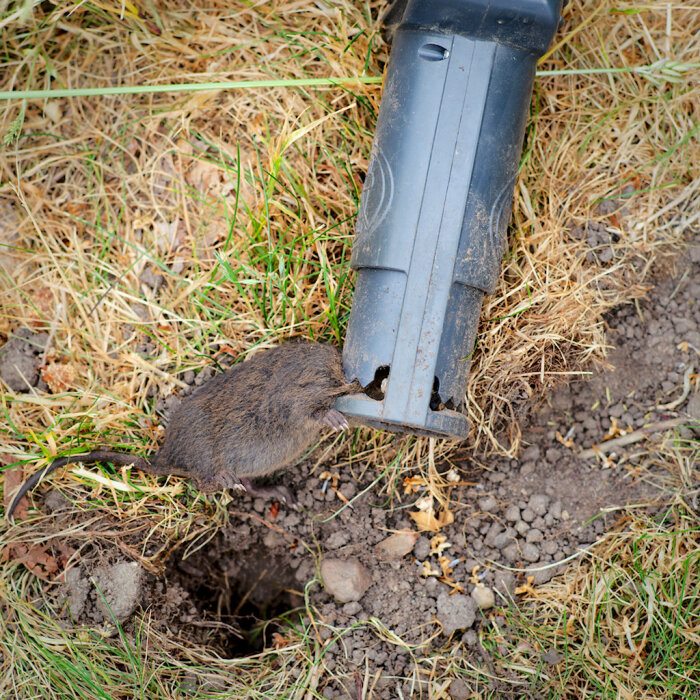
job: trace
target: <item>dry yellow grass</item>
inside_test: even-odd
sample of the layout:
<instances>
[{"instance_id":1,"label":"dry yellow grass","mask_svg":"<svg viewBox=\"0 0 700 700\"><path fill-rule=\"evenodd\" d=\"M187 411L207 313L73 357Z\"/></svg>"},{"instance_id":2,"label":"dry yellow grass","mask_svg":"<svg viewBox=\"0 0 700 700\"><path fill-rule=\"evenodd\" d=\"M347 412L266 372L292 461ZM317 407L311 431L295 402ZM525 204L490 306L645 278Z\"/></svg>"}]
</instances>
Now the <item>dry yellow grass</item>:
<instances>
[{"instance_id":1,"label":"dry yellow grass","mask_svg":"<svg viewBox=\"0 0 700 700\"><path fill-rule=\"evenodd\" d=\"M0 342L21 325L50 332L53 341L46 358L60 379L53 394L3 392L0 439L9 462L28 461L101 442L150 450L162 434L152 397L178 391L182 371L210 366L217 353L243 354L296 334L342 343L353 290L349 263L353 226L382 89L377 84L326 88L282 87L246 90L66 98L12 102L0 111L0 135L8 141L0 151ZM541 70L580 69L578 74L538 77L515 198L512 231L498 291L485 302L468 393L468 409L474 432L468 445L515 455L519 445L518 408L556 383L577 375L605 356L604 312L644 294L655 266L674 253L699 216L698 88L691 71L657 65L648 72L594 73L598 68L648 66L665 59L687 64L700 62L697 9L680 0L649 3L573 0L565 9L563 26ZM388 54L376 25L382 2L167 3L143 3L141 19L116 0L36 6L22 25L10 6L0 38L4 56L0 90L282 78L380 76ZM200 547L225 520L225 499L213 505L191 499L185 510L170 483L147 505L163 550L130 552L147 566L158 566L172 532ZM367 429L361 454L349 436L316 453L317 462L349 460L379 477L378 488L391 491L398 470L436 458L427 441L394 441ZM27 638L51 638L56 629L25 605L31 577L7 566L2 601L4 618L20 619ZM73 534L79 538L109 537L109 509L121 517L120 527L135 527L143 505L136 492L123 499L103 486L104 507L93 529ZM611 237L614 256L607 264L585 259L590 246L575 229L597 221ZM233 667L199 650L183 650L163 644L163 653L205 665L224 675ZM313 663L313 644L284 651L290 665ZM174 673L149 665L167 697ZM145 270L164 276L158 291L139 281ZM85 644L81 654L110 654L100 643ZM65 478L76 498L86 488ZM26 538L47 536L39 522ZM266 677L265 661L250 673ZM135 344L150 342L142 357ZM11 676L9 654L2 671ZM39 678L46 668L35 661Z\"/></svg>"}]
</instances>

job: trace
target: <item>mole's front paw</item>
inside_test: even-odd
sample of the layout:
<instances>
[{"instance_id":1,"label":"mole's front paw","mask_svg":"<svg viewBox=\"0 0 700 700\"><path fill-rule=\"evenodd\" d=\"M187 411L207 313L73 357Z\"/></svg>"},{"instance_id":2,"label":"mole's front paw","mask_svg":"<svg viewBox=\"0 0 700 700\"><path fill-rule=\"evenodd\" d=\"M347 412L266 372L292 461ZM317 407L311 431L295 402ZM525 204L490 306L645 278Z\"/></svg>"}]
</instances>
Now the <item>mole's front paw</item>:
<instances>
[{"instance_id":1,"label":"mole's front paw","mask_svg":"<svg viewBox=\"0 0 700 700\"><path fill-rule=\"evenodd\" d=\"M260 486L256 486L248 479L242 477L241 482L247 492L254 496L269 499L273 499L279 501L292 508L299 509L299 504L294 495L287 487L280 485L266 487Z\"/></svg>"}]
</instances>

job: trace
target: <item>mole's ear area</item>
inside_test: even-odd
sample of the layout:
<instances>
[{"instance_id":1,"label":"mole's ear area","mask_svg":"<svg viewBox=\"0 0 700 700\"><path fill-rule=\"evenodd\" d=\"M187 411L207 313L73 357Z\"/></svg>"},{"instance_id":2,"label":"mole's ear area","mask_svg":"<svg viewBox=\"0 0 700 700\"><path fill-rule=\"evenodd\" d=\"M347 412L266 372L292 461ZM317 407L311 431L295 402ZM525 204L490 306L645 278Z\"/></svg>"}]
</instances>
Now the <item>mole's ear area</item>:
<instances>
[{"instance_id":1,"label":"mole's ear area","mask_svg":"<svg viewBox=\"0 0 700 700\"><path fill-rule=\"evenodd\" d=\"M335 409L332 408L320 416L320 422L324 425L338 431L349 429L349 424L345 416Z\"/></svg>"}]
</instances>

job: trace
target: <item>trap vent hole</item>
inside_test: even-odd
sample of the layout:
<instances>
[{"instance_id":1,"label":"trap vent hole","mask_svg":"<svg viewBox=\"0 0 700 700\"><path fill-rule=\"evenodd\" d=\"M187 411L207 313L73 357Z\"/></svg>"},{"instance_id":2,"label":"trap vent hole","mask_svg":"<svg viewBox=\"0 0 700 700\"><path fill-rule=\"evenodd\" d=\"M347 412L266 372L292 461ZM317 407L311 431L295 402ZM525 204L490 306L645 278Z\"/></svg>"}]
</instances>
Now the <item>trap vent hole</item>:
<instances>
[{"instance_id":1,"label":"trap vent hole","mask_svg":"<svg viewBox=\"0 0 700 700\"><path fill-rule=\"evenodd\" d=\"M390 373L390 365L384 365L377 368L375 371L374 379L364 388L367 395L374 400L381 401L384 399L387 384Z\"/></svg>"}]
</instances>

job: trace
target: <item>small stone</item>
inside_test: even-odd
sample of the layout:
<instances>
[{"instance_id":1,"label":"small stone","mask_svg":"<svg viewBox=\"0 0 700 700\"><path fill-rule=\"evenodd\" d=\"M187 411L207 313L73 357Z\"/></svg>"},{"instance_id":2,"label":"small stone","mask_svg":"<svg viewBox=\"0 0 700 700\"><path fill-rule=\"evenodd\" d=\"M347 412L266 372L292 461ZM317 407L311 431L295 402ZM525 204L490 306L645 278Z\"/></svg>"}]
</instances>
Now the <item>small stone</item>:
<instances>
[{"instance_id":1,"label":"small stone","mask_svg":"<svg viewBox=\"0 0 700 700\"><path fill-rule=\"evenodd\" d=\"M498 505L496 500L490 495L479 500L479 509L484 512L491 512L496 509Z\"/></svg>"},{"instance_id":2,"label":"small stone","mask_svg":"<svg viewBox=\"0 0 700 700\"><path fill-rule=\"evenodd\" d=\"M470 647L476 647L479 641L477 632L473 629L469 629L463 634L462 638L462 642L466 645Z\"/></svg>"},{"instance_id":3,"label":"small stone","mask_svg":"<svg viewBox=\"0 0 700 700\"><path fill-rule=\"evenodd\" d=\"M686 413L692 418L696 421L700 421L700 393L695 393L688 402L686 409Z\"/></svg>"},{"instance_id":4,"label":"small stone","mask_svg":"<svg viewBox=\"0 0 700 700\"><path fill-rule=\"evenodd\" d=\"M506 510L504 516L506 520L512 522L516 522L520 520L520 509L515 505L510 505Z\"/></svg>"},{"instance_id":5,"label":"small stone","mask_svg":"<svg viewBox=\"0 0 700 700\"><path fill-rule=\"evenodd\" d=\"M562 516L560 516L562 520L566 521L570 519L570 515L567 510L562 510L561 515Z\"/></svg>"},{"instance_id":6,"label":"small stone","mask_svg":"<svg viewBox=\"0 0 700 700\"><path fill-rule=\"evenodd\" d=\"M347 544L350 538L350 534L345 529L341 529L336 531L329 535L326 541L326 549L338 549L342 547Z\"/></svg>"},{"instance_id":7,"label":"small stone","mask_svg":"<svg viewBox=\"0 0 700 700\"><path fill-rule=\"evenodd\" d=\"M431 548L429 540L425 537L421 535L416 542L413 548L413 553L417 560L422 561L426 559L430 554Z\"/></svg>"},{"instance_id":8,"label":"small stone","mask_svg":"<svg viewBox=\"0 0 700 700\"><path fill-rule=\"evenodd\" d=\"M355 483L351 482L347 482L342 485L339 489L340 493L349 501L357 494L357 487Z\"/></svg>"},{"instance_id":9,"label":"small stone","mask_svg":"<svg viewBox=\"0 0 700 700\"><path fill-rule=\"evenodd\" d=\"M360 603L356 601L352 601L345 604L342 608L343 613L349 616L354 616L358 614L362 609Z\"/></svg>"},{"instance_id":10,"label":"small stone","mask_svg":"<svg viewBox=\"0 0 700 700\"><path fill-rule=\"evenodd\" d=\"M76 619L82 614L87 600L90 588L89 581L83 577L81 569L78 565L66 571L64 588L65 592L66 600L71 616Z\"/></svg>"},{"instance_id":11,"label":"small stone","mask_svg":"<svg viewBox=\"0 0 700 700\"><path fill-rule=\"evenodd\" d=\"M529 509L533 511L536 515L543 516L547 513L547 506L549 502L549 498L543 494L535 494L530 497L528 504Z\"/></svg>"},{"instance_id":12,"label":"small stone","mask_svg":"<svg viewBox=\"0 0 700 700\"><path fill-rule=\"evenodd\" d=\"M537 461L539 458L541 453L538 445L532 445L527 448L524 451L521 458L523 462L528 461Z\"/></svg>"},{"instance_id":13,"label":"small stone","mask_svg":"<svg viewBox=\"0 0 700 700\"><path fill-rule=\"evenodd\" d=\"M533 528L527 532L526 537L526 541L529 543L535 543L543 541L543 533L539 529Z\"/></svg>"},{"instance_id":14,"label":"small stone","mask_svg":"<svg viewBox=\"0 0 700 700\"><path fill-rule=\"evenodd\" d=\"M607 263L611 262L614 256L614 250L610 247L606 246L606 247L599 251L598 256L601 263Z\"/></svg>"},{"instance_id":15,"label":"small stone","mask_svg":"<svg viewBox=\"0 0 700 700\"><path fill-rule=\"evenodd\" d=\"M28 392L31 387L36 385L39 378L39 360L34 355L29 341L17 333L0 349L0 378L15 392Z\"/></svg>"},{"instance_id":16,"label":"small stone","mask_svg":"<svg viewBox=\"0 0 700 700\"><path fill-rule=\"evenodd\" d=\"M562 506L561 501L558 500L553 503L549 509L549 513L554 519L559 520L562 514Z\"/></svg>"},{"instance_id":17,"label":"small stone","mask_svg":"<svg viewBox=\"0 0 700 700\"><path fill-rule=\"evenodd\" d=\"M369 572L358 560L353 558L345 560L332 558L324 558L321 563L321 575L324 585L330 594L340 602L358 601L362 597L371 583L371 578Z\"/></svg>"},{"instance_id":18,"label":"small stone","mask_svg":"<svg viewBox=\"0 0 700 700\"><path fill-rule=\"evenodd\" d=\"M522 536L524 536L529 530L530 529L529 524L524 521L520 520L515 526L515 530Z\"/></svg>"},{"instance_id":19,"label":"small stone","mask_svg":"<svg viewBox=\"0 0 700 700\"><path fill-rule=\"evenodd\" d=\"M518 560L519 556L519 551L517 543L513 542L507 546L502 550L503 555L508 562L512 563Z\"/></svg>"},{"instance_id":20,"label":"small stone","mask_svg":"<svg viewBox=\"0 0 700 700\"><path fill-rule=\"evenodd\" d=\"M499 550L502 549L509 543L513 540L513 536L506 531L500 533L493 538L492 545Z\"/></svg>"},{"instance_id":21,"label":"small stone","mask_svg":"<svg viewBox=\"0 0 700 700\"><path fill-rule=\"evenodd\" d=\"M557 550L558 550L558 546L556 542L550 540L545 542L542 546L546 554L552 555L556 554Z\"/></svg>"},{"instance_id":22,"label":"small stone","mask_svg":"<svg viewBox=\"0 0 700 700\"><path fill-rule=\"evenodd\" d=\"M375 546L375 550L378 557L385 560L398 560L412 551L419 536L418 532L404 530L391 535Z\"/></svg>"},{"instance_id":23,"label":"small stone","mask_svg":"<svg viewBox=\"0 0 700 700\"><path fill-rule=\"evenodd\" d=\"M538 560L540 555L539 552L539 548L535 545L531 543L526 543L522 548L522 554L523 558L530 562L534 562Z\"/></svg>"},{"instance_id":24,"label":"small stone","mask_svg":"<svg viewBox=\"0 0 700 700\"><path fill-rule=\"evenodd\" d=\"M527 476L531 474L535 471L535 464L532 462L524 462L520 470L520 476Z\"/></svg>"},{"instance_id":25,"label":"small stone","mask_svg":"<svg viewBox=\"0 0 700 700\"><path fill-rule=\"evenodd\" d=\"M522 511L521 516L522 520L529 523L533 521L536 517L535 513L531 508L527 507Z\"/></svg>"},{"instance_id":26,"label":"small stone","mask_svg":"<svg viewBox=\"0 0 700 700\"><path fill-rule=\"evenodd\" d=\"M157 291L163 283L165 277L161 274L153 271L150 267L145 267L139 278L140 282L152 289L153 291Z\"/></svg>"},{"instance_id":27,"label":"small stone","mask_svg":"<svg viewBox=\"0 0 700 700\"><path fill-rule=\"evenodd\" d=\"M450 683L449 690L449 696L454 700L465 700L472 696L472 691L462 679L455 679Z\"/></svg>"},{"instance_id":28,"label":"small stone","mask_svg":"<svg viewBox=\"0 0 700 700\"><path fill-rule=\"evenodd\" d=\"M443 634L449 637L456 631L460 629L465 629L473 625L476 615L476 605L472 598L462 594L450 595L444 591L438 596L437 603L437 618L443 627Z\"/></svg>"},{"instance_id":29,"label":"small stone","mask_svg":"<svg viewBox=\"0 0 700 700\"><path fill-rule=\"evenodd\" d=\"M482 610L486 610L492 608L495 603L495 596L492 589L482 585L476 585L470 594L478 607Z\"/></svg>"},{"instance_id":30,"label":"small stone","mask_svg":"<svg viewBox=\"0 0 700 700\"><path fill-rule=\"evenodd\" d=\"M494 521L489 528L486 534L484 541L487 546L498 546L495 544L495 540L502 531L502 526L498 521Z\"/></svg>"}]
</instances>

